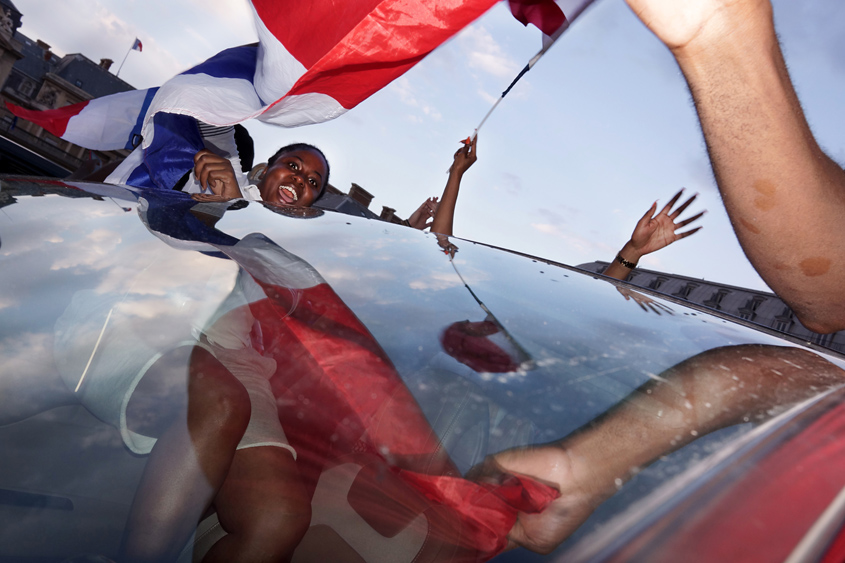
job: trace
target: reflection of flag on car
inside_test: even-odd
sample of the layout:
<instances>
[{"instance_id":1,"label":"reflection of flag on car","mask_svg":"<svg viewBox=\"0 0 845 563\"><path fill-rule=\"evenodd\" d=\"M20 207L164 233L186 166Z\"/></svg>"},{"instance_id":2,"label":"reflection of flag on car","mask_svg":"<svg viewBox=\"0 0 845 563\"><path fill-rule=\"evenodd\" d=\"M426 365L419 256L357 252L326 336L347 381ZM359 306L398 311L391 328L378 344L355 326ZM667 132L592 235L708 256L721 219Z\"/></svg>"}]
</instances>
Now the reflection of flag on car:
<instances>
[{"instance_id":1,"label":"reflection of flag on car","mask_svg":"<svg viewBox=\"0 0 845 563\"><path fill-rule=\"evenodd\" d=\"M558 495L555 490L527 478L511 477L496 485L474 483L461 478L410 391L377 341L316 270L300 258L289 253L261 235L249 235L233 247L217 247L240 264L263 290L266 298L253 300L248 306L261 329L255 347L278 364L273 384L285 433L297 453L298 464L312 491L323 474L342 463L370 466L377 476L388 472L395 483L387 490L384 474L371 483L356 505L358 511L382 519L392 505L398 513L414 511L422 499L447 512L429 515L428 541L449 544L462 555L454 554L452 561L483 561L507 547L507 536L519 512L539 512Z\"/></svg>"},{"instance_id":2,"label":"reflection of flag on car","mask_svg":"<svg viewBox=\"0 0 845 563\"><path fill-rule=\"evenodd\" d=\"M149 167L152 179L139 184L165 187L166 181L158 178L158 162L150 158L149 151L162 127L166 129L166 141L172 143L180 137L181 124L171 126L167 120L153 120L157 113L180 114L214 125L230 125L252 118L287 127L316 123L332 119L352 108L399 76L494 4L494 0L348 0L340 4L326 0L307 2L296 0L252 0L260 44L230 49L171 79L158 89L146 111L138 110L145 154L139 154L109 181L128 181L137 166ZM84 136L76 134L75 121L87 107L111 104L112 96L65 108L60 117L44 116L43 120L12 107L14 113L38 123L54 124L56 128L48 130L73 142L101 134L102 120L90 125L96 131ZM124 134L123 140L109 148L123 148L132 142L135 124L126 120L109 137ZM167 178L180 175L192 167L192 162L180 158L166 165L182 171L165 174ZM185 141L190 145L196 136L192 130ZM101 143L95 147L82 144L88 148L107 148ZM97 114L110 114L110 109L102 109Z\"/></svg>"},{"instance_id":3,"label":"reflection of flag on car","mask_svg":"<svg viewBox=\"0 0 845 563\"><path fill-rule=\"evenodd\" d=\"M557 490L525 477L504 475L497 483L477 483L461 478L436 432L378 341L314 267L261 234L253 233L239 240L208 226L196 213L210 204L200 204L172 191L140 190L143 207L141 217L150 230L172 247L214 250L238 263L240 269L230 302L245 309L246 328L252 348L265 358L275 359L276 370L270 381L284 433L296 453L297 467L313 497L312 542L307 535L299 549L319 547L321 554L302 559L312 561L417 561L448 560L457 563L483 561L504 549L519 512L536 513L558 496ZM390 544L390 557L367 558L370 549L378 553ZM330 547L336 534L344 539L334 542L340 553ZM342 551L345 545L359 554L354 556ZM422 556L437 550L441 557ZM450 424L446 432L459 431Z\"/></svg>"}]
</instances>

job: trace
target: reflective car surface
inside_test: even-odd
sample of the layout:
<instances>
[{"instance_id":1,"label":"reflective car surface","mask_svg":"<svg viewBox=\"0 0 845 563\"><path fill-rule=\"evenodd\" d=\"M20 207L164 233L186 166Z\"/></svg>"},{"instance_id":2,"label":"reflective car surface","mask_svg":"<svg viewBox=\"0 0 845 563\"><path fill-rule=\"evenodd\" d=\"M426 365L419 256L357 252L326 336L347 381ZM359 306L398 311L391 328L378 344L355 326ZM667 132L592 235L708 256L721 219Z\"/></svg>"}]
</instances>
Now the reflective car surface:
<instances>
[{"instance_id":1,"label":"reflective car surface","mask_svg":"<svg viewBox=\"0 0 845 563\"><path fill-rule=\"evenodd\" d=\"M267 483L280 485L282 499L304 493L311 511L292 557L293 561L651 561L833 561L843 548L837 538L845 507L845 410L841 405L842 359L670 300L562 266L457 239L449 241L397 225L326 212L108 186L8 177L0 184L0 561L61 561L86 554L130 561L155 542L154 524L169 523L170 545L147 551L151 559L201 560L232 531L219 489L232 470L232 457L283 450L296 453L295 476L279 484L277 475L237 485L262 497ZM230 385L230 371L247 391L247 416L236 417L239 384ZM268 404L275 427L246 428ZM235 508L248 511L253 501L245 494Z\"/></svg>"}]
</instances>

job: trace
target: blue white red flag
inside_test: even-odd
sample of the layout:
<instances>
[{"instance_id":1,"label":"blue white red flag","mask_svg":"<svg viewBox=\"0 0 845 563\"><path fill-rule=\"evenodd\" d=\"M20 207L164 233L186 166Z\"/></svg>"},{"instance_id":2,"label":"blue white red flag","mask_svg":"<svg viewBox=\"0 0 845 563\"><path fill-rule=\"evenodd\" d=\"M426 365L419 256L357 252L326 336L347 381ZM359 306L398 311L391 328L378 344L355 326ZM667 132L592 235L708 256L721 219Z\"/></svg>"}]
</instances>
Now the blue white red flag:
<instances>
[{"instance_id":1,"label":"blue white red flag","mask_svg":"<svg viewBox=\"0 0 845 563\"><path fill-rule=\"evenodd\" d=\"M136 37L134 42L131 48L132 50L136 50L140 52L142 52L142 42Z\"/></svg>"},{"instance_id":2,"label":"blue white red flag","mask_svg":"<svg viewBox=\"0 0 845 563\"><path fill-rule=\"evenodd\" d=\"M11 107L12 112L40 125L46 122L45 128L63 138L91 149L125 148L138 139L136 125L140 119L143 154L135 154L108 179L115 182L127 182L138 166L147 166L151 175L150 184L162 187L168 182L159 178L158 164L149 158L163 125L173 126L163 133L169 143L182 135L168 118L155 119L158 114L184 115L212 125L227 126L253 118L286 127L317 123L338 117L404 73L425 56L491 7L497 0L346 0L341 3L325 0L306 2L299 0L251 0L259 39L258 45L230 48L167 82L155 91L146 109L142 106L147 94L139 95L136 113L112 111L113 96L46 112L42 120L20 108ZM178 158L179 162L168 161L168 177L179 176L192 168L193 162ZM117 129L100 117L118 113L123 120ZM98 116L96 123L85 118L89 114ZM80 129L92 129L80 135ZM186 137L195 138L193 130Z\"/></svg>"}]
</instances>

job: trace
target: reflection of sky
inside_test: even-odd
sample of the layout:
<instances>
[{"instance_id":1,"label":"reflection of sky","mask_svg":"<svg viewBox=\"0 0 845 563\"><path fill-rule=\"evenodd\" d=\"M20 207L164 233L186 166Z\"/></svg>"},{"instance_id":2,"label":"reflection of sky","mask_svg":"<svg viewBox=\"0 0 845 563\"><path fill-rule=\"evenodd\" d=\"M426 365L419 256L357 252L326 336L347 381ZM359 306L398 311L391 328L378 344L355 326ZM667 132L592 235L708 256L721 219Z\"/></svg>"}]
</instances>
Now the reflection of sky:
<instances>
[{"instance_id":1,"label":"reflection of sky","mask_svg":"<svg viewBox=\"0 0 845 563\"><path fill-rule=\"evenodd\" d=\"M778 339L669 302L673 315L646 313L633 301L626 301L613 285L572 271L456 239L459 250L454 264L475 293L538 363L537 369L520 374L474 374L469 377L489 398L532 419L551 438L567 433L616 403L642 383L688 357L713 347L750 342L778 344ZM443 354L438 338L451 323L464 320L481 321L486 315L463 284L434 238L399 226L329 214L318 219L263 221L259 218L260 207L252 205L246 209L226 214L220 225L228 232L242 236L261 225L265 234L315 267L375 336L404 377L417 381L417 375L434 364L445 365L435 357Z\"/></svg>"},{"instance_id":2,"label":"reflection of sky","mask_svg":"<svg viewBox=\"0 0 845 563\"><path fill-rule=\"evenodd\" d=\"M472 390L483 414L488 404L509 417L498 431L514 431L513 445L561 438L626 397L632 390L682 360L712 347L751 342L781 344L777 339L670 302L673 315L648 313L618 293L613 284L566 269L460 240L454 268L433 237L408 228L330 213L314 219L287 218L255 204L225 213L217 228L238 238L257 231L312 265L371 331L420 401L438 406L450 381ZM171 248L148 232L135 213L125 213L111 202L50 196L35 198L22 196L0 216L2 246L0 284L7 307L0 308L0 382L52 370L53 326L75 295L97 295L100 301L118 304L116 317L149 346L165 347L190 335L193 328L201 327L231 289L238 266L234 262ZM121 490L102 492L103 498L130 498L141 463L126 455L116 433L76 406L45 414L0 433L3 449L21 463L0 469L0 482L21 482L28 467L52 459L27 482L43 491L55 486L84 497L95 484L106 483ZM456 321L485 319L486 314L459 278L455 268L513 337L536 360L536 369L516 374L479 374L444 357L439 340L442 331ZM706 440L685 451L694 458L711 447ZM67 469L60 479L44 467ZM126 468L126 475L114 481L115 467ZM664 476L665 466L659 465L656 482Z\"/></svg>"},{"instance_id":3,"label":"reflection of sky","mask_svg":"<svg viewBox=\"0 0 845 563\"><path fill-rule=\"evenodd\" d=\"M550 432L565 432L594 417L644 382L682 360L709 348L744 342L778 342L773 338L670 303L674 314L647 314L632 301L626 301L613 285L561 268L458 240L459 250L454 265L476 294L538 365L533 371L511 374L469 374L471 381L495 400L529 416ZM2 223L4 300L13 304L1 309L0 345L7 351L18 348L43 358L50 345L53 325L77 291L92 290L103 302L118 303L119 318L150 347L182 340L203 326L232 285L237 265L195 252L175 250L151 236L135 215L106 202L50 196L41 198L20 197ZM403 227L328 213L316 219L294 219L278 216L255 204L226 213L217 227L237 238L258 230L314 266L375 336L402 374L408 377L432 366L442 352L439 338L447 326L462 320L484 320L485 313L465 286L433 237ZM37 234L55 242L35 244ZM76 212L90 212L82 222Z\"/></svg>"}]
</instances>

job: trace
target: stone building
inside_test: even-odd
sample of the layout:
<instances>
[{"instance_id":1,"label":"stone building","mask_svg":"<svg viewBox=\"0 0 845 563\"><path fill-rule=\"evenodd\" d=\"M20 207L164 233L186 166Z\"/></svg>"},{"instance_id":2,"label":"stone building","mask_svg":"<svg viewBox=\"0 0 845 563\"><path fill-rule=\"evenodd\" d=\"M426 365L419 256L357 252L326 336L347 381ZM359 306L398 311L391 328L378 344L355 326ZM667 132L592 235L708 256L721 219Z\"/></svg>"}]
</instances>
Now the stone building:
<instances>
[{"instance_id":1,"label":"stone building","mask_svg":"<svg viewBox=\"0 0 845 563\"><path fill-rule=\"evenodd\" d=\"M845 352L845 331L829 334L818 334L804 327L785 303L774 294L694 278L637 268L631 272L627 280L631 284L703 306L710 309L760 325L839 352ZM576 266L580 269L595 273L603 273L610 264L601 261Z\"/></svg>"},{"instance_id":2,"label":"stone building","mask_svg":"<svg viewBox=\"0 0 845 563\"><path fill-rule=\"evenodd\" d=\"M34 40L19 32L22 15L11 0L0 0L0 95L0 100L35 110L55 109L98 97L131 90L133 87L110 72L111 59L101 59L98 64L79 53L60 57L53 53L49 44L39 39ZM84 166L92 170L125 157L129 151L91 151L58 138L40 127L25 120L17 119L2 106L0 110L0 172L46 175L62 177Z\"/></svg>"}]
</instances>

